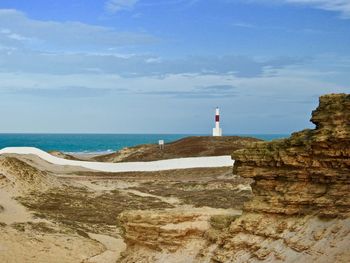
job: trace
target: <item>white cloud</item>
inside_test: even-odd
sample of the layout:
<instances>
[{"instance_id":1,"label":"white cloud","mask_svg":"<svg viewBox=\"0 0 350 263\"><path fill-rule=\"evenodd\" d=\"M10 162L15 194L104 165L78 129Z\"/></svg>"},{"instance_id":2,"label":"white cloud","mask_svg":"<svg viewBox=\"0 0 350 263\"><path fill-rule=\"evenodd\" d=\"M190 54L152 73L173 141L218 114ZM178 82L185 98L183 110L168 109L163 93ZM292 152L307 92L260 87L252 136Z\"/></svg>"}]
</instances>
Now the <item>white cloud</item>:
<instances>
[{"instance_id":1,"label":"white cloud","mask_svg":"<svg viewBox=\"0 0 350 263\"><path fill-rule=\"evenodd\" d=\"M122 10L129 10L133 9L138 0L108 0L105 4L105 8L108 12L113 13L115 13Z\"/></svg>"},{"instance_id":2,"label":"white cloud","mask_svg":"<svg viewBox=\"0 0 350 263\"><path fill-rule=\"evenodd\" d=\"M342 18L346 19L350 19L350 0L273 0L273 2L282 2L294 4L298 4L311 6L320 9L330 11L338 12L340 13Z\"/></svg>"},{"instance_id":3,"label":"white cloud","mask_svg":"<svg viewBox=\"0 0 350 263\"><path fill-rule=\"evenodd\" d=\"M70 22L45 21L28 18L25 13L12 9L0 9L0 40L1 44L13 47L20 46L27 48L39 50L78 50L93 49L97 50L130 45L152 43L158 40L154 36L141 32L118 32L112 28L87 24L79 22Z\"/></svg>"},{"instance_id":4,"label":"white cloud","mask_svg":"<svg viewBox=\"0 0 350 263\"><path fill-rule=\"evenodd\" d=\"M115 132L128 133L137 131L151 133L209 133L212 127L211 119L213 107L219 105L222 109L223 125L225 133L281 133L298 130L311 126L308 121L311 110L315 108L320 94L335 92L347 92L347 87L306 75L304 68L293 71L281 71L274 77L265 76L252 78L239 78L232 76L175 74L161 78L146 76L134 78L125 78L111 74L84 74L58 75L52 74L0 73L0 90L2 117L1 132L21 132L25 131L48 132Z\"/></svg>"},{"instance_id":5,"label":"white cloud","mask_svg":"<svg viewBox=\"0 0 350 263\"><path fill-rule=\"evenodd\" d=\"M15 42L20 41L18 42L28 41L32 41L32 39L20 34L15 33L11 31L12 30L6 28L2 28L1 30L0 28L0 40L4 40L4 37L6 40L2 42L7 42L11 42L11 40L14 40Z\"/></svg>"},{"instance_id":6,"label":"white cloud","mask_svg":"<svg viewBox=\"0 0 350 263\"><path fill-rule=\"evenodd\" d=\"M273 69L278 69L287 67L291 65L298 65L304 63L304 58L299 58L281 57L258 60L253 57L228 55L224 56L194 56L175 59L168 59L151 55L123 55L110 53L88 52L53 52L35 51L16 49L11 51L4 49L0 49L0 71L5 72L18 72L37 73L58 74L65 75L74 73L77 74L88 72L92 74L94 73L117 74L121 76L128 77L150 76L163 77L170 74L198 74L203 75L207 74L228 75L232 75L249 78L259 76L263 74L266 68Z\"/></svg>"},{"instance_id":7,"label":"white cloud","mask_svg":"<svg viewBox=\"0 0 350 263\"><path fill-rule=\"evenodd\" d=\"M235 27L248 28L257 28L257 26L249 23L240 22L236 22L236 23L231 24Z\"/></svg>"},{"instance_id":8,"label":"white cloud","mask_svg":"<svg viewBox=\"0 0 350 263\"><path fill-rule=\"evenodd\" d=\"M328 11L336 12L340 13L341 18L346 19L350 19L350 0L224 0L222 1L233 3L237 1L243 2L243 3L266 4L289 4L309 6L310 7Z\"/></svg>"},{"instance_id":9,"label":"white cloud","mask_svg":"<svg viewBox=\"0 0 350 263\"><path fill-rule=\"evenodd\" d=\"M10 34L11 32L11 30L7 29L2 29L1 28L0 33L5 34Z\"/></svg>"},{"instance_id":10,"label":"white cloud","mask_svg":"<svg viewBox=\"0 0 350 263\"><path fill-rule=\"evenodd\" d=\"M75 22L42 21L29 18L23 13L16 10L0 9L0 71L5 72L40 73L65 75L70 74L82 74L86 73L95 74L116 74L126 77L152 76L161 77L171 74L210 74L225 75L229 74L241 77L255 77L261 75L265 68L277 69L303 62L298 58L294 59L288 58L274 58L260 61L252 57L231 55L219 56L197 56L169 59L159 57L153 54L145 55L134 54L130 55L121 54L117 51L122 46L128 46L136 44L143 44L156 41L155 37L142 33L120 33L110 28Z\"/></svg>"}]
</instances>

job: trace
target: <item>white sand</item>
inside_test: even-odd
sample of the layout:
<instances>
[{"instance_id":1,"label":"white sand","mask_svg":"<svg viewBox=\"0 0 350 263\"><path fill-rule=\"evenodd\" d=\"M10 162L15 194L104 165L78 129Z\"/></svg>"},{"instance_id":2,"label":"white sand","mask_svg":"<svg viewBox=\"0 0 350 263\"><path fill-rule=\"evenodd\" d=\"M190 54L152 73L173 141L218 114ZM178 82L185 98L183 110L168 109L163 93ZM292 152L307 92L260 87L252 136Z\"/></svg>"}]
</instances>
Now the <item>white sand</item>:
<instances>
[{"instance_id":1,"label":"white sand","mask_svg":"<svg viewBox=\"0 0 350 263\"><path fill-rule=\"evenodd\" d=\"M5 224L19 223L31 221L32 216L28 210L11 197L11 195L2 189L0 189L0 204L3 208L3 210L0 214L0 222L7 223Z\"/></svg>"},{"instance_id":2,"label":"white sand","mask_svg":"<svg viewBox=\"0 0 350 263\"><path fill-rule=\"evenodd\" d=\"M0 150L0 154L29 154L36 155L50 163L60 165L78 166L98 171L107 172L120 172L155 171L179 169L199 168L224 167L233 166L233 161L230 156L201 157L181 158L164 160L147 162L134 162L116 163L94 162L82 161L68 160L56 157L46 152L34 147L8 147Z\"/></svg>"},{"instance_id":3,"label":"white sand","mask_svg":"<svg viewBox=\"0 0 350 263\"><path fill-rule=\"evenodd\" d=\"M99 234L89 233L89 237L99 242L104 245L105 249L105 251L87 260L88 263L115 263L119 259L120 255L126 248L126 244L125 244L123 239L121 238L118 239L110 236L104 235Z\"/></svg>"}]
</instances>

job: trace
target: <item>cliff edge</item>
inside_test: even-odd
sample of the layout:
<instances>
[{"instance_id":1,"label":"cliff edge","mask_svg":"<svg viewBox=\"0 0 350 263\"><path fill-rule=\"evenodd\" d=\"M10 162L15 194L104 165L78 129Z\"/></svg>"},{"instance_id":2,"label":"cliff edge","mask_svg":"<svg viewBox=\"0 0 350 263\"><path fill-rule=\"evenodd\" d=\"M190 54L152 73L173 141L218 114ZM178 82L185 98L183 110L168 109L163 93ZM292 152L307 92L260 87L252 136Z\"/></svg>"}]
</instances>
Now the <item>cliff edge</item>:
<instances>
[{"instance_id":1,"label":"cliff edge","mask_svg":"<svg viewBox=\"0 0 350 263\"><path fill-rule=\"evenodd\" d=\"M169 219L169 212L152 211L145 214L138 211L128 211L119 218L125 230L125 239L128 246L120 262L196 262L236 262L314 262L321 263L350 261L350 216L350 94L331 94L320 97L320 106L313 112L311 121L316 125L316 129L310 129L295 133L290 138L268 142L258 142L249 144L246 148L233 152L235 162L233 173L241 177L252 179L253 198L244 204L242 216L219 214L201 219L208 224L202 229L194 228L196 221L195 217L186 217L184 212L174 211ZM181 218L186 227L178 231L183 224L176 223L173 218ZM173 228L164 228L169 223ZM232 195L232 199L237 197Z\"/></svg>"},{"instance_id":2,"label":"cliff edge","mask_svg":"<svg viewBox=\"0 0 350 263\"><path fill-rule=\"evenodd\" d=\"M231 225L216 236L214 240L214 249L210 252L205 248L201 258L216 262L350 262L350 253L348 249L350 241L350 94L331 94L320 97L320 105L312 114L311 121L316 125L315 129L310 129L292 134L290 138L269 142L262 142L253 144L244 149L236 151L232 155L235 160L233 172L241 177L254 179L252 186L253 198L244 204L243 215L234 221Z\"/></svg>"},{"instance_id":3,"label":"cliff edge","mask_svg":"<svg viewBox=\"0 0 350 263\"><path fill-rule=\"evenodd\" d=\"M245 211L251 211L291 215L310 214L314 213L326 217L348 217L350 206L350 95L342 94L331 94L320 97L320 105L312 114L311 120L317 127L312 130L306 130L292 134L291 138L269 142L256 143L245 149L234 152L233 157L236 161L234 167L234 172L243 177L255 179L252 187L254 195L253 200L245 205Z\"/></svg>"}]
</instances>

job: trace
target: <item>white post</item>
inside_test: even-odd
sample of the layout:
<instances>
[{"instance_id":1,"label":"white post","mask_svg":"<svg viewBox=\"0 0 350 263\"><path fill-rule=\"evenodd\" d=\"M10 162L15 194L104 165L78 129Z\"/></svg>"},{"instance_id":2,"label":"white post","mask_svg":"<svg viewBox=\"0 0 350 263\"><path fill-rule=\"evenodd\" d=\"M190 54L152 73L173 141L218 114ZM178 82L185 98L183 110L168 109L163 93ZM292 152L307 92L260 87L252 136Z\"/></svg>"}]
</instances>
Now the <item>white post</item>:
<instances>
[{"instance_id":1,"label":"white post","mask_svg":"<svg viewBox=\"0 0 350 263\"><path fill-rule=\"evenodd\" d=\"M164 148L164 140L159 140L159 146L160 150L163 150Z\"/></svg>"}]
</instances>

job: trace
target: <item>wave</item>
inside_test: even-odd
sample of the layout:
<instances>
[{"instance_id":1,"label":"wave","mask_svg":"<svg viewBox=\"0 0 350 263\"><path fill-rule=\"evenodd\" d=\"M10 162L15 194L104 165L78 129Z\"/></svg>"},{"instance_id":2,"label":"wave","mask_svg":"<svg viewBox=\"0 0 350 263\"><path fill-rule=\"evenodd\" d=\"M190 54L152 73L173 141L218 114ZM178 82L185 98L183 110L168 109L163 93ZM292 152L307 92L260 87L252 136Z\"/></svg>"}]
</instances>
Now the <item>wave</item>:
<instances>
[{"instance_id":1,"label":"wave","mask_svg":"<svg viewBox=\"0 0 350 263\"><path fill-rule=\"evenodd\" d=\"M109 154L114 152L117 150L108 149L106 150L98 150L90 151L86 150L82 151L61 151L65 154L74 155L76 154L77 155L96 155Z\"/></svg>"}]
</instances>

